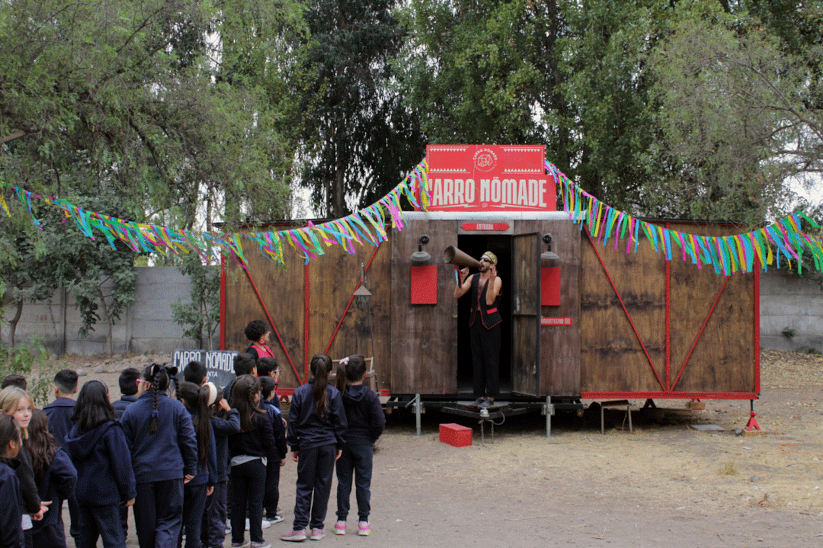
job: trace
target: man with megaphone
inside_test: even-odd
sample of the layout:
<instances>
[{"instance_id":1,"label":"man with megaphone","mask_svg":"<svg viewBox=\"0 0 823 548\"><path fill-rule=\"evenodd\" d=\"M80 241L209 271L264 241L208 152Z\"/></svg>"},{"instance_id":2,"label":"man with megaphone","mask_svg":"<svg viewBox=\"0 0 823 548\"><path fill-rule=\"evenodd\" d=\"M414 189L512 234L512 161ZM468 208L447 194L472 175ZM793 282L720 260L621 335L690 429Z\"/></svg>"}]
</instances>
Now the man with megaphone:
<instances>
[{"instance_id":1,"label":"man with megaphone","mask_svg":"<svg viewBox=\"0 0 823 548\"><path fill-rule=\"evenodd\" d=\"M499 361L502 317L498 309L500 295L502 288L502 280L497 274L497 257L492 251L485 251L481 257L479 263L479 273L469 276L469 268L465 267L460 270L460 280L453 293L456 299L470 292L471 306L469 323L470 329L470 339L473 369L473 391L477 406L490 407L499 393Z\"/></svg>"}]
</instances>

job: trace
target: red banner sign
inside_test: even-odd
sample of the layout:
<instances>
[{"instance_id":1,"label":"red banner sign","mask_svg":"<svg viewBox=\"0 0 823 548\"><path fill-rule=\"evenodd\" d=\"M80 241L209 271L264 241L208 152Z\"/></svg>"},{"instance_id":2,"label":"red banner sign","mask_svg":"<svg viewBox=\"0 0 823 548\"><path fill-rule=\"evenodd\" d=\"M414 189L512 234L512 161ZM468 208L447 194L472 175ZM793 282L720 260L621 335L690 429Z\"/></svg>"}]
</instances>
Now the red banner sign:
<instances>
[{"instance_id":1,"label":"red banner sign","mask_svg":"<svg viewBox=\"0 0 823 548\"><path fill-rule=\"evenodd\" d=\"M427 157L432 195L429 210L497 211L554 211L556 207L556 195L554 179L545 174L544 161L545 146L540 145L427 145Z\"/></svg>"},{"instance_id":2,"label":"red banner sign","mask_svg":"<svg viewBox=\"0 0 823 548\"><path fill-rule=\"evenodd\" d=\"M493 222L485 223L465 223L461 225L461 229L465 231L505 231L509 229L509 223L491 223Z\"/></svg>"}]
</instances>

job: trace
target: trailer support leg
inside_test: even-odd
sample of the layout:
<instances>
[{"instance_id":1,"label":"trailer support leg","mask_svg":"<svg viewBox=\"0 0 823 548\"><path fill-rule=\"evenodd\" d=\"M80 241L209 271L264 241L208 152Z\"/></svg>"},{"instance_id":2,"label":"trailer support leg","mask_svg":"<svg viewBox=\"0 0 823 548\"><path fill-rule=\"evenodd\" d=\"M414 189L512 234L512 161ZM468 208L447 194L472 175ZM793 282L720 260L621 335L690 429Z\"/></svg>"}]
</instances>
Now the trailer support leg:
<instances>
[{"instance_id":1,"label":"trailer support leg","mask_svg":"<svg viewBox=\"0 0 823 548\"><path fill-rule=\"evenodd\" d=\"M555 410L553 405L551 402L551 396L547 396L542 412L546 417L546 437L549 438L551 437L551 416L555 414Z\"/></svg>"},{"instance_id":2,"label":"trailer support leg","mask_svg":"<svg viewBox=\"0 0 823 548\"><path fill-rule=\"evenodd\" d=\"M416 425L416 435L419 436L421 435L421 418L423 411L422 401L419 393L414 396L413 402L413 406L415 415Z\"/></svg>"},{"instance_id":3,"label":"trailer support leg","mask_svg":"<svg viewBox=\"0 0 823 548\"><path fill-rule=\"evenodd\" d=\"M750 417L747 423L746 427L746 431L752 432L753 430L762 431L756 419L756 415L754 411L753 406L754 400L750 400Z\"/></svg>"}]
</instances>

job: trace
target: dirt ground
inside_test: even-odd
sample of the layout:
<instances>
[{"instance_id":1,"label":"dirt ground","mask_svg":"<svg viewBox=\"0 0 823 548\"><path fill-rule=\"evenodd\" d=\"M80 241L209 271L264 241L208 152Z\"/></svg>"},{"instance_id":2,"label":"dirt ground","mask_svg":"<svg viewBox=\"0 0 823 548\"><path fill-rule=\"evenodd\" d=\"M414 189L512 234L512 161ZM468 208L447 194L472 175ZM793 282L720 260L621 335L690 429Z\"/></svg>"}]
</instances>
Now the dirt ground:
<instances>
[{"instance_id":1,"label":"dirt ground","mask_svg":"<svg viewBox=\"0 0 823 548\"><path fill-rule=\"evenodd\" d=\"M823 357L765 350L762 355L761 398L754 405L763 434L738 434L749 418L749 401L708 400L704 411L685 410L683 401L656 401L663 410L651 413L635 411L633 434L623 424L625 413L608 409L606 436L599 432L599 414L589 410L582 418L566 414L553 418L551 439L545 437L545 420L538 415L514 417L495 430L495 441L482 444L477 423L431 412L424 415L422 436L416 436L413 416L392 415L375 453L370 538L330 535L322 542L337 546L459 546L476 543L492 546L806 546L823 545ZM67 359L65 365L88 372L80 381L98 377L112 386L112 398L119 397L115 376L124 367L149 363L149 356L105 360ZM281 503L286 520L264 531L265 538L273 543L291 527L296 465L289 459L281 477ZM438 442L438 423L457 422L473 427L473 446L457 448ZM335 520L335 482L325 525L330 532ZM724 430L711 432L694 430L692 424L715 424ZM127 546L138 546L132 526Z\"/></svg>"}]
</instances>

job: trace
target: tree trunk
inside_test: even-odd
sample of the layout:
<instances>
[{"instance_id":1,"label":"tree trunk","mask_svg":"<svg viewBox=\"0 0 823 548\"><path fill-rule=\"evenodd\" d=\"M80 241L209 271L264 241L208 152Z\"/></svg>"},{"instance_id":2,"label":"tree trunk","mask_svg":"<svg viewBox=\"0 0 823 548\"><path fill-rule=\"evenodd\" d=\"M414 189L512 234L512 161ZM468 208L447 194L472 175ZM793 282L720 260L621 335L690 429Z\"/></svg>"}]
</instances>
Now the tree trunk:
<instances>
[{"instance_id":1,"label":"tree trunk","mask_svg":"<svg viewBox=\"0 0 823 548\"><path fill-rule=\"evenodd\" d=\"M15 340L16 328L21 317L24 304L23 300L21 299L16 302L16 309L14 317L9 321L10 329L10 344L13 349L15 345Z\"/></svg>"},{"instance_id":2,"label":"tree trunk","mask_svg":"<svg viewBox=\"0 0 823 548\"><path fill-rule=\"evenodd\" d=\"M113 343L112 336L113 330L112 325L112 321L109 314L109 308L107 305L105 297L102 290L102 283L98 287L98 295L104 315L107 326L107 352L109 356L113 356Z\"/></svg>"}]
</instances>

